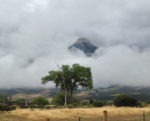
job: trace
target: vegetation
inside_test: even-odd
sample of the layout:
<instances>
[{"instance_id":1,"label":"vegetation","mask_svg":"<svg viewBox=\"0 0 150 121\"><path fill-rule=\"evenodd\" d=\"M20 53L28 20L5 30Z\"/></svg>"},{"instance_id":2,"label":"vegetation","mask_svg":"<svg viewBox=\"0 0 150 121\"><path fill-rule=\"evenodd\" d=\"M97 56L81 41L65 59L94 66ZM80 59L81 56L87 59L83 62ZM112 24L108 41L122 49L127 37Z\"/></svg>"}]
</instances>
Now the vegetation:
<instances>
[{"instance_id":1,"label":"vegetation","mask_svg":"<svg viewBox=\"0 0 150 121\"><path fill-rule=\"evenodd\" d=\"M2 95L1 93L0 98L0 104L5 104L8 100L7 101L7 96L6 95Z\"/></svg>"},{"instance_id":2,"label":"vegetation","mask_svg":"<svg viewBox=\"0 0 150 121\"><path fill-rule=\"evenodd\" d=\"M17 108L13 105L11 103L10 99L5 95L0 95L0 111L10 111L15 109Z\"/></svg>"},{"instance_id":3,"label":"vegetation","mask_svg":"<svg viewBox=\"0 0 150 121\"><path fill-rule=\"evenodd\" d=\"M52 104L57 105L59 106L64 105L64 94L63 93L59 93L55 95L52 101Z\"/></svg>"},{"instance_id":4,"label":"vegetation","mask_svg":"<svg viewBox=\"0 0 150 121\"><path fill-rule=\"evenodd\" d=\"M9 111L17 109L16 108L16 106L10 106L6 104L1 104L0 107L0 111Z\"/></svg>"},{"instance_id":5,"label":"vegetation","mask_svg":"<svg viewBox=\"0 0 150 121\"><path fill-rule=\"evenodd\" d=\"M39 98L34 98L32 102L32 105L36 107L37 105L37 108L44 108L44 106L49 104L49 101L46 99L42 97L37 97Z\"/></svg>"},{"instance_id":6,"label":"vegetation","mask_svg":"<svg viewBox=\"0 0 150 121\"><path fill-rule=\"evenodd\" d=\"M16 105L17 105L21 108L25 108L26 106L26 100L24 98L20 98L16 100Z\"/></svg>"},{"instance_id":7,"label":"vegetation","mask_svg":"<svg viewBox=\"0 0 150 121\"><path fill-rule=\"evenodd\" d=\"M119 107L122 106L131 106L131 107L139 105L138 101L134 98L128 95L123 94L119 95L112 101L112 99L116 94L116 90L120 90L120 92L124 91L126 92L134 90L128 87L121 87L113 86L106 88L103 90L102 88L96 89L92 91L86 90L85 92L81 92L84 90L76 90L80 87L87 89L92 89L93 87L93 83L91 69L90 67L85 67L78 64L74 64L71 66L67 65L63 65L58 69L60 70L55 70L49 71L48 75L43 77L42 80L42 84L46 84L50 81L54 82L55 84L59 89L52 91L51 98L42 96L44 97L37 95L40 97L33 98L33 97L29 100L28 100L24 98L20 98L13 100L12 101L10 97L4 95L0 95L0 111L9 111L15 109L17 108L15 107L26 108L30 108L28 107L35 108L41 108L46 109L58 107L64 107L68 106L68 108L74 108L79 107L77 108L84 107L101 107L110 105L114 104L114 105ZM142 101L141 106L148 105L149 103L150 102L143 103ZM81 99L79 100L75 99L74 97L77 97ZM72 95L74 91L76 91L74 94L76 95ZM32 89L30 91L35 93ZM48 98L51 102L49 104ZM60 92L58 94L58 91L62 91ZM146 93L145 88L144 91ZM109 94L109 96L106 95Z\"/></svg>"},{"instance_id":8,"label":"vegetation","mask_svg":"<svg viewBox=\"0 0 150 121\"><path fill-rule=\"evenodd\" d=\"M99 101L94 101L93 104L94 107L101 107L106 105L106 101L98 100Z\"/></svg>"},{"instance_id":9,"label":"vegetation","mask_svg":"<svg viewBox=\"0 0 150 121\"><path fill-rule=\"evenodd\" d=\"M28 109L20 109L14 110L10 112L0 112L0 121L46 121L47 118L50 118L51 121L77 121L79 116L81 117L81 121L101 121L103 117L103 111L108 111L108 120L113 121L122 121L120 120L127 121L141 121L142 119L142 115L144 110L145 111L146 117L146 121L149 121L150 119L150 115L149 117L150 112L150 108L146 108L124 107L117 107L119 108L113 107L104 107L100 108L84 108L68 109L68 108L45 110L44 108L43 110L37 109L32 110Z\"/></svg>"},{"instance_id":10,"label":"vegetation","mask_svg":"<svg viewBox=\"0 0 150 121\"><path fill-rule=\"evenodd\" d=\"M49 71L49 74L46 76L42 78L42 84L46 84L47 82L51 81L55 83L56 87L60 87L61 89L64 93L64 104L67 105L72 97L73 91L77 89L79 87L88 88L86 89L91 89L93 86L92 76L91 69L90 67L85 67L78 64L73 64L72 66L66 65L62 65L62 67L58 69L60 70L54 71Z\"/></svg>"},{"instance_id":11,"label":"vegetation","mask_svg":"<svg viewBox=\"0 0 150 121\"><path fill-rule=\"evenodd\" d=\"M124 94L122 94L118 96L114 99L114 105L117 106L132 106L130 107L138 106L138 101L132 97L129 96Z\"/></svg>"}]
</instances>

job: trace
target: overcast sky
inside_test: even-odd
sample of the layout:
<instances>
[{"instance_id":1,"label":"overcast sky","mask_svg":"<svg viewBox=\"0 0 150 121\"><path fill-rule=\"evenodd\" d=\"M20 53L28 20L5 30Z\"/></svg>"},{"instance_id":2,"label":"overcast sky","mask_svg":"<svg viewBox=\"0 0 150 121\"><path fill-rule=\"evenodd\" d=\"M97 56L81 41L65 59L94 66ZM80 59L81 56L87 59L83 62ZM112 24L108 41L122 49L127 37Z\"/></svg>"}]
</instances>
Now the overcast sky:
<instances>
[{"instance_id":1,"label":"overcast sky","mask_svg":"<svg viewBox=\"0 0 150 121\"><path fill-rule=\"evenodd\" d=\"M92 68L94 84L94 86L108 86L117 84L139 86L150 86L150 6L150 0L0 0L0 88L7 87L34 87L41 86L41 77L46 75L49 70L57 69L57 65L78 63ZM94 44L98 46L99 48L93 57L87 57L81 52L73 54L68 51L68 47L74 43L79 37L86 37ZM50 83L48 86L52 86Z\"/></svg>"}]
</instances>

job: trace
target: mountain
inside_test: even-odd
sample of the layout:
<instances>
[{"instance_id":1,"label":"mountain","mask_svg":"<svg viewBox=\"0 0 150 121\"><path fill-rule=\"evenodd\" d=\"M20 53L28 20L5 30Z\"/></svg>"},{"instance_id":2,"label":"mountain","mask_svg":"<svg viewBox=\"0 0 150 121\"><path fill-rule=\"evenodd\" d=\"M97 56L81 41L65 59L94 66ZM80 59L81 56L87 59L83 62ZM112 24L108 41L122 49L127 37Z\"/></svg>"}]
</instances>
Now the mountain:
<instances>
[{"instance_id":1,"label":"mountain","mask_svg":"<svg viewBox=\"0 0 150 121\"><path fill-rule=\"evenodd\" d=\"M40 88L36 87L38 88L19 88L5 89L0 89L0 96L1 94L4 95L11 96L13 98L17 98L15 99L20 98L31 98L40 96L45 97L53 97L59 90L60 89L52 88L51 89L45 88Z\"/></svg>"},{"instance_id":2,"label":"mountain","mask_svg":"<svg viewBox=\"0 0 150 121\"><path fill-rule=\"evenodd\" d=\"M75 91L74 94L77 98L82 100L86 99L91 100L89 99L102 100L114 100L115 97L119 94L126 94L135 98L139 100L140 101L149 101L150 99L150 87L136 87L126 86L122 86L114 85L116 86L112 86L104 88L95 88L91 90L81 89ZM55 88L50 88L52 89L46 88L17 88L15 89L0 89L0 94L3 94L12 96L12 98L16 98L15 99L20 97L25 98L31 98L37 96L52 97L57 94L60 90Z\"/></svg>"},{"instance_id":3,"label":"mountain","mask_svg":"<svg viewBox=\"0 0 150 121\"><path fill-rule=\"evenodd\" d=\"M81 50L82 51L83 51L86 56L92 56L92 54L94 54L98 47L94 45L86 38L79 38L73 45L69 46L69 50L71 51L75 51L77 49Z\"/></svg>"},{"instance_id":4,"label":"mountain","mask_svg":"<svg viewBox=\"0 0 150 121\"><path fill-rule=\"evenodd\" d=\"M105 88L101 88L93 89L93 91L89 93L89 94L88 98L93 99L108 100L112 100L119 94L126 94L135 98L139 100L140 101L146 101L150 100L150 87L138 87L124 86L120 86L114 85L116 86L112 86Z\"/></svg>"}]
</instances>

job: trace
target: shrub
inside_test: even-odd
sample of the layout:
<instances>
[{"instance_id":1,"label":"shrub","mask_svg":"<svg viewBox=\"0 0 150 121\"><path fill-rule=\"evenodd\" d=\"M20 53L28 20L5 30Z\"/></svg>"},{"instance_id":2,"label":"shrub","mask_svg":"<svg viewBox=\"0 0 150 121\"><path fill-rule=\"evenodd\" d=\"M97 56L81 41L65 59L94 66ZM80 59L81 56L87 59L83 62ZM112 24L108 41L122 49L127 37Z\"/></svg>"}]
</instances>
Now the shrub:
<instances>
[{"instance_id":1,"label":"shrub","mask_svg":"<svg viewBox=\"0 0 150 121\"><path fill-rule=\"evenodd\" d=\"M132 106L130 107L138 106L138 101L135 99L127 95L123 94L120 95L115 98L113 104L114 102L114 105L119 107L120 106Z\"/></svg>"},{"instance_id":2,"label":"shrub","mask_svg":"<svg viewBox=\"0 0 150 121\"><path fill-rule=\"evenodd\" d=\"M8 96L4 95L0 94L0 104L6 104L8 102L7 97Z\"/></svg>"},{"instance_id":3,"label":"shrub","mask_svg":"<svg viewBox=\"0 0 150 121\"><path fill-rule=\"evenodd\" d=\"M0 107L0 111L9 111L17 109L16 108L16 106L9 106L5 104L1 104Z\"/></svg>"},{"instance_id":4,"label":"shrub","mask_svg":"<svg viewBox=\"0 0 150 121\"><path fill-rule=\"evenodd\" d=\"M84 100L79 103L84 106L85 105L89 105L89 101L88 100Z\"/></svg>"},{"instance_id":5,"label":"shrub","mask_svg":"<svg viewBox=\"0 0 150 121\"><path fill-rule=\"evenodd\" d=\"M25 108L26 106L26 100L22 98L16 100L16 104L21 108Z\"/></svg>"},{"instance_id":6,"label":"shrub","mask_svg":"<svg viewBox=\"0 0 150 121\"><path fill-rule=\"evenodd\" d=\"M74 108L78 106L73 104L69 104L68 103L67 108Z\"/></svg>"},{"instance_id":7,"label":"shrub","mask_svg":"<svg viewBox=\"0 0 150 121\"><path fill-rule=\"evenodd\" d=\"M92 100L91 98L89 101L90 104L93 104L94 102L93 98Z\"/></svg>"},{"instance_id":8,"label":"shrub","mask_svg":"<svg viewBox=\"0 0 150 121\"><path fill-rule=\"evenodd\" d=\"M101 107L105 105L106 105L106 101L98 100L93 102L93 106L97 107Z\"/></svg>"},{"instance_id":9,"label":"shrub","mask_svg":"<svg viewBox=\"0 0 150 121\"><path fill-rule=\"evenodd\" d=\"M48 100L42 97L37 97L39 98L34 98L32 102L32 107L30 108L34 107L32 108L36 107L40 108L44 108L44 106L49 104Z\"/></svg>"},{"instance_id":10,"label":"shrub","mask_svg":"<svg viewBox=\"0 0 150 121\"><path fill-rule=\"evenodd\" d=\"M52 104L57 105L59 106L64 105L64 94L63 93L59 93L55 95L52 101Z\"/></svg>"}]
</instances>

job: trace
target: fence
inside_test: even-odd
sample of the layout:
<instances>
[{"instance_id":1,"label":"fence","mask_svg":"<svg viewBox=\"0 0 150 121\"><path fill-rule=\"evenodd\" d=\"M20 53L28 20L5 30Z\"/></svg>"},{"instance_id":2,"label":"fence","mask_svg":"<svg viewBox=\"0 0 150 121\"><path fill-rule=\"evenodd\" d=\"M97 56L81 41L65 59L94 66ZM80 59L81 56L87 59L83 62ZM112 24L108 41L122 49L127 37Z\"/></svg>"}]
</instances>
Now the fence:
<instances>
[{"instance_id":1,"label":"fence","mask_svg":"<svg viewBox=\"0 0 150 121\"><path fill-rule=\"evenodd\" d=\"M109 115L108 111L103 111L103 116L98 117L94 117L94 116L90 118L85 117L83 116L84 117L79 117L75 119L71 120L70 121L146 121L150 121L150 114L146 114L146 112L141 113L141 115L135 115L121 116L113 116ZM66 120L65 119L61 120L56 120L48 118L44 121L67 121L68 121L70 120L66 119Z\"/></svg>"}]
</instances>

